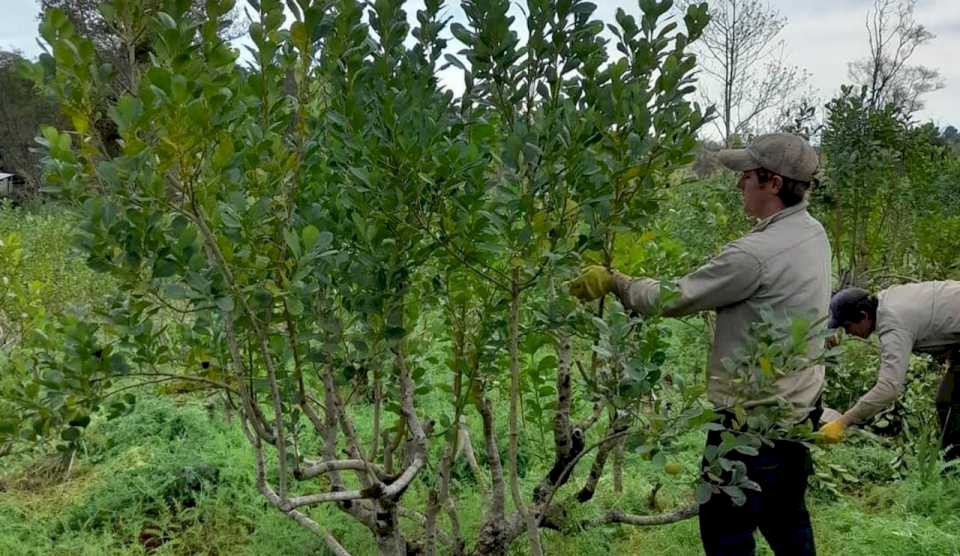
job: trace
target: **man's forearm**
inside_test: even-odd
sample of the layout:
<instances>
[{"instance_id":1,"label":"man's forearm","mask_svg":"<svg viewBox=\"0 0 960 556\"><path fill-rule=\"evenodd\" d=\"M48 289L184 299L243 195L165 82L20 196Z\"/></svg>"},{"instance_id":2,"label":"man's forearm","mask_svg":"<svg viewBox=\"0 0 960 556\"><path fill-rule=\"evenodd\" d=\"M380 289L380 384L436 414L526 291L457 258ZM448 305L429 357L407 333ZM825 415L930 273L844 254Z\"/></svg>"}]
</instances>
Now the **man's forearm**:
<instances>
[{"instance_id":1,"label":"man's forearm","mask_svg":"<svg viewBox=\"0 0 960 556\"><path fill-rule=\"evenodd\" d=\"M902 385L890 380L880 379L875 386L841 417L846 425L864 423L890 406L898 399L903 389Z\"/></svg>"},{"instance_id":2,"label":"man's forearm","mask_svg":"<svg viewBox=\"0 0 960 556\"><path fill-rule=\"evenodd\" d=\"M613 293L619 298L622 305L626 308L645 315L650 315L657 311L660 289L660 284L655 280L647 278L634 278L617 271L613 271Z\"/></svg>"},{"instance_id":3,"label":"man's forearm","mask_svg":"<svg viewBox=\"0 0 960 556\"><path fill-rule=\"evenodd\" d=\"M851 410L849 410L837 419L842 423L844 427L848 427L852 425L858 424Z\"/></svg>"}]
</instances>

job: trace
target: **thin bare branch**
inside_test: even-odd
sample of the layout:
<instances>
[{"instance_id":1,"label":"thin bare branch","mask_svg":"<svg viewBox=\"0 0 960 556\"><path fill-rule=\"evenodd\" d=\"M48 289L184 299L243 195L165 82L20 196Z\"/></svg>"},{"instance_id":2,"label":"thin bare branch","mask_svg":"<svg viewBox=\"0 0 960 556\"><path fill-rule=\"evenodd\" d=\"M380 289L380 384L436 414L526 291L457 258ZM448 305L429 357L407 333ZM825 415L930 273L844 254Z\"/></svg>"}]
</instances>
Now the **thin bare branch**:
<instances>
[{"instance_id":1,"label":"thin bare branch","mask_svg":"<svg viewBox=\"0 0 960 556\"><path fill-rule=\"evenodd\" d=\"M368 471L368 463L363 460L354 459L348 460L337 460L331 461L307 462L307 466L300 470L298 479L305 480L314 478L321 475L329 473L333 471L345 471L350 470L364 473Z\"/></svg>"},{"instance_id":2,"label":"thin bare branch","mask_svg":"<svg viewBox=\"0 0 960 556\"><path fill-rule=\"evenodd\" d=\"M612 510L606 513L603 517L584 523L584 527L587 528L608 524L623 524L639 526L656 526L670 524L689 519L698 515L699 511L699 505L694 503L677 509L673 511L661 514L645 516L629 514L620 510Z\"/></svg>"}]
</instances>

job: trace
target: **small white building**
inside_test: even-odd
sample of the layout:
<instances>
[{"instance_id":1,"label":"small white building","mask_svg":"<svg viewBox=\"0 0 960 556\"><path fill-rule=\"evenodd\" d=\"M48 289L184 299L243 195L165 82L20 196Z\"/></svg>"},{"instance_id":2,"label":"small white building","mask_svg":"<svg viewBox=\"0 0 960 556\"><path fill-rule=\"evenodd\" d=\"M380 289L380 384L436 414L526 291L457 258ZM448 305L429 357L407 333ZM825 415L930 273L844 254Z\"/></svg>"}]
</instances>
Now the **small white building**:
<instances>
[{"instance_id":1,"label":"small white building","mask_svg":"<svg viewBox=\"0 0 960 556\"><path fill-rule=\"evenodd\" d=\"M12 196L14 191L14 174L4 173L0 172L0 197L5 196Z\"/></svg>"}]
</instances>

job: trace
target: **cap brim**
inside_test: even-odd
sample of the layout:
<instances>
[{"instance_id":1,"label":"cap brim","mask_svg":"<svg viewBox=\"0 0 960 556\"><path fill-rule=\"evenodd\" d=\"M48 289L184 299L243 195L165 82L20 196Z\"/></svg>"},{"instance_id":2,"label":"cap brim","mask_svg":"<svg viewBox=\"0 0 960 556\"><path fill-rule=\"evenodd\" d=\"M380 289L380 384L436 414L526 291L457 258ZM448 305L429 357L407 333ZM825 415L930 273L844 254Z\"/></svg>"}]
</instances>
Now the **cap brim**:
<instances>
[{"instance_id":1,"label":"cap brim","mask_svg":"<svg viewBox=\"0 0 960 556\"><path fill-rule=\"evenodd\" d=\"M717 152L717 158L722 165L731 170L742 172L761 168L759 162L745 149L728 149Z\"/></svg>"}]
</instances>

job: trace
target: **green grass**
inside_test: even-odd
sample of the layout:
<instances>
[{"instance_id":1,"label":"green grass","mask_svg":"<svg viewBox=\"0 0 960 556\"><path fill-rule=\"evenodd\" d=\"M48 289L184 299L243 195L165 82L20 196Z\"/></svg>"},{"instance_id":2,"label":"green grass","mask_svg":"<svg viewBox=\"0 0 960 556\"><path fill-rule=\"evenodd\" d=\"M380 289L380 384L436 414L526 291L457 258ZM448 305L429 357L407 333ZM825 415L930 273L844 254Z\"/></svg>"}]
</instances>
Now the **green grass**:
<instances>
[{"instance_id":1,"label":"green grass","mask_svg":"<svg viewBox=\"0 0 960 556\"><path fill-rule=\"evenodd\" d=\"M3 477L3 492L0 497L0 554L67 554L140 554L153 537L163 541L157 554L261 554L275 548L290 554L315 552L322 543L264 503L253 485L253 458L240 431L217 416L211 417L198 402L181 405L170 399L158 398L141 401L133 415L112 421L98 421L91 425L79 463L67 479L45 472L42 460L25 460ZM190 471L216 469L216 477L192 477Z\"/></svg>"},{"instance_id":2,"label":"green grass","mask_svg":"<svg viewBox=\"0 0 960 556\"><path fill-rule=\"evenodd\" d=\"M170 389L145 390L132 414L110 421L98 417L88 429L82 449L68 477L58 470L60 461L39 451L5 458L0 473L0 554L48 555L223 554L327 554L323 542L269 506L254 488L253 455L236 421L229 422L195 394L171 395ZM858 438L827 450L817 450L818 473L808 498L820 555L960 555L960 478L940 476L928 436L880 443ZM29 210L0 209L0 234L18 232L29 259L22 280L45 280L45 303L55 312L71 303L96 304L110 286L87 268L70 250L67 235L75 220L56 206ZM656 481L662 483L656 502L664 510L689 502L703 442L702 432L682 436L669 457L683 466L680 476L668 476L652 463L628 453L623 495L614 495L609 475L603 478L592 503L571 509L571 522L596 516L601 509L614 507L638 513L651 512L647 501ZM544 532L545 546L550 555L589 556L605 554L701 554L697 520L659 527L604 526L586 531ZM697 383L704 360L702 326L696 319L674 322L668 371L674 381ZM488 496L462 463L455 466L452 489L469 544L484 520ZM421 414L435 419L450 410L442 390L429 386L446 380L438 361L445 360L444 346L433 343L417 356L429 370L418 382L424 389L418 397ZM357 556L376 553L372 537L364 528L329 505L314 509L311 514ZM549 423L542 437L537 425L528 422L520 457L524 491L529 494L548 463L537 456L535 445L549 441ZM912 409L930 417L933 381L916 381L907 394ZM359 435L367 438L372 428L371 405L359 398L350 403ZM434 471L427 467L404 498L404 505L421 509L425 502L425 481ZM506 453L506 402L495 397L501 453ZM480 424L473 410L468 415L477 457L482 458ZM579 466L571 485L579 485L589 466L590 458ZM521 538L511 553L526 554L526 546ZM302 446L308 452L317 442L306 437ZM387 414L383 427L389 427L394 416ZM760 554L771 553L760 540ZM574 490L568 486L561 498Z\"/></svg>"},{"instance_id":3,"label":"green grass","mask_svg":"<svg viewBox=\"0 0 960 556\"><path fill-rule=\"evenodd\" d=\"M0 479L0 554L145 554L144 544L163 540L155 554L324 554L322 542L268 506L254 489L252 455L236 425L225 422L219 411L209 412L200 401L147 396L131 415L111 421L97 420L91 426L80 462L66 479L52 471L46 458L21 458ZM832 555L960 555L960 479L949 478L923 483L908 473L906 479L877 484L867 482L845 491L838 499L821 490L813 490L809 498L820 553ZM701 554L696 519L657 528L609 526L572 534L545 533L549 554L581 556L608 554ZM685 501L699 455L700 435L692 434L682 442L677 458L685 470L678 478L662 475L651 463L629 456L624 495L616 498L606 477L592 506L644 511L653 479L665 482L657 501L666 508ZM373 541L364 530L329 507L312 514L357 554L374 553ZM475 531L482 521L486 498L471 481L460 482L458 505L464 517L464 529ZM854 468L877 447L851 446L817 453L820 466L832 463ZM184 488L184 470L217 469L216 478L203 477ZM415 490L407 502L414 506L422 502L422 488ZM518 541L515 553L524 554L523 543ZM761 541L761 554L770 554Z\"/></svg>"},{"instance_id":4,"label":"green grass","mask_svg":"<svg viewBox=\"0 0 960 556\"><path fill-rule=\"evenodd\" d=\"M19 273L9 276L11 280L25 284L36 283L38 288L35 294L44 308L53 313L58 313L76 306L88 306L102 300L111 290L113 285L110 279L89 269L84 263L81 255L74 248L74 236L79 219L69 208L53 203L14 209L0 201L0 240L13 234L17 236L24 253L23 265Z\"/></svg>"}]
</instances>

